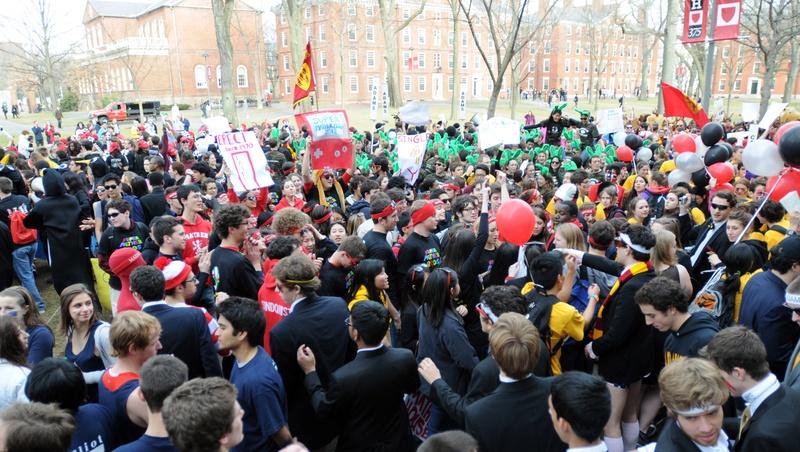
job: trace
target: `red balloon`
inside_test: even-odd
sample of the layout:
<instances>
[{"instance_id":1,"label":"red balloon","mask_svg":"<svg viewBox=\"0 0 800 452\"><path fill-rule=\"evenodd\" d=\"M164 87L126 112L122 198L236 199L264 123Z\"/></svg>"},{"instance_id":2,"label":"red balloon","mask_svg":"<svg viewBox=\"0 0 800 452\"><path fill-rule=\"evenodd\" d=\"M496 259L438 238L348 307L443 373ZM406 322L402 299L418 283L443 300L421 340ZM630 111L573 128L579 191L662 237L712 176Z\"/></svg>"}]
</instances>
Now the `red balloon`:
<instances>
[{"instance_id":1,"label":"red balloon","mask_svg":"<svg viewBox=\"0 0 800 452\"><path fill-rule=\"evenodd\" d=\"M782 136L789 130L795 127L800 126L800 121L794 120L796 121L791 121L784 124L779 127L775 134L773 138L774 143L779 144Z\"/></svg>"},{"instance_id":2,"label":"red balloon","mask_svg":"<svg viewBox=\"0 0 800 452\"><path fill-rule=\"evenodd\" d=\"M781 199L791 192L796 190L800 185L800 170L793 168L788 168L778 183L779 176L773 176L769 178L766 189L767 193L771 192L770 199L780 202Z\"/></svg>"},{"instance_id":3,"label":"red balloon","mask_svg":"<svg viewBox=\"0 0 800 452\"><path fill-rule=\"evenodd\" d=\"M621 145L623 146L618 147L616 151L617 157L621 162L626 162L628 163L634 161L634 154L632 150L626 145Z\"/></svg>"},{"instance_id":4,"label":"red balloon","mask_svg":"<svg viewBox=\"0 0 800 452\"><path fill-rule=\"evenodd\" d=\"M735 176L735 172L732 166L728 164L723 162L719 162L711 165L707 169L710 175L718 181L718 185L721 183L725 183L730 181Z\"/></svg>"},{"instance_id":5,"label":"red balloon","mask_svg":"<svg viewBox=\"0 0 800 452\"><path fill-rule=\"evenodd\" d=\"M498 210L496 217L496 224L500 235L508 242L520 246L526 243L530 238L536 223L536 218L530 205L519 199L510 199L503 202Z\"/></svg>"},{"instance_id":6,"label":"red balloon","mask_svg":"<svg viewBox=\"0 0 800 452\"><path fill-rule=\"evenodd\" d=\"M696 144L693 137L688 134L682 133L675 136L672 141L672 147L677 153L690 152L696 152Z\"/></svg>"}]
</instances>

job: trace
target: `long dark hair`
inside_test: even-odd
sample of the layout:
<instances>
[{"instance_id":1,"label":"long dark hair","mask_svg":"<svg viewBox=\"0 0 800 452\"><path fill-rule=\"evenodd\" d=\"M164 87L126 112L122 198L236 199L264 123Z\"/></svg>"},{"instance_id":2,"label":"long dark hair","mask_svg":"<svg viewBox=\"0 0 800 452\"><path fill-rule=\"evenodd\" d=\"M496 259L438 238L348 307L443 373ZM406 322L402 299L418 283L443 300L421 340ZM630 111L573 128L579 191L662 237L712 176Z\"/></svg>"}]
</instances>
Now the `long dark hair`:
<instances>
[{"instance_id":1,"label":"long dark hair","mask_svg":"<svg viewBox=\"0 0 800 452\"><path fill-rule=\"evenodd\" d=\"M27 353L25 345L19 338L20 333L24 330L23 325L16 318L9 316L0 316L0 357L10 362L19 366L27 366Z\"/></svg>"},{"instance_id":2,"label":"long dark hair","mask_svg":"<svg viewBox=\"0 0 800 452\"><path fill-rule=\"evenodd\" d=\"M27 311L21 319L27 329L39 325L43 325L49 328L41 318L39 314L38 308L34 301L32 296L28 290L21 286L12 286L0 292L0 297L14 298L21 307L26 307Z\"/></svg>"},{"instance_id":3,"label":"long dark hair","mask_svg":"<svg viewBox=\"0 0 800 452\"><path fill-rule=\"evenodd\" d=\"M441 324L445 315L448 310L453 311L454 309L451 296L451 290L458 285L458 277L456 272L449 268L441 267L433 270L426 280L422 289L421 296L425 304L423 308L426 314L427 320L434 328L438 328Z\"/></svg>"},{"instance_id":4,"label":"long dark hair","mask_svg":"<svg viewBox=\"0 0 800 452\"><path fill-rule=\"evenodd\" d=\"M488 275L483 282L484 288L497 285L504 285L508 272L510 266L516 262L518 257L519 247L510 243L503 242L497 249L493 263Z\"/></svg>"},{"instance_id":5,"label":"long dark hair","mask_svg":"<svg viewBox=\"0 0 800 452\"><path fill-rule=\"evenodd\" d=\"M375 287L375 278L384 271L385 266L383 261L376 259L365 259L356 266L353 273L353 281L349 288L347 301L354 299L358 290L362 285L366 287L369 300L382 302L380 295L382 290Z\"/></svg>"},{"instance_id":6,"label":"long dark hair","mask_svg":"<svg viewBox=\"0 0 800 452\"><path fill-rule=\"evenodd\" d=\"M730 247L721 258L726 267L725 271L727 276L724 291L726 296L736 293L740 289L741 283L740 278L741 276L754 271L762 266L763 264L752 246L744 242L740 242Z\"/></svg>"},{"instance_id":7,"label":"long dark hair","mask_svg":"<svg viewBox=\"0 0 800 452\"><path fill-rule=\"evenodd\" d=\"M539 235L530 237L532 240L547 243L550 236L550 232L547 224L549 220L549 215L545 210L540 207L533 207L533 211L535 216L537 217L537 221L542 221L544 224L541 231Z\"/></svg>"},{"instance_id":8,"label":"long dark hair","mask_svg":"<svg viewBox=\"0 0 800 452\"><path fill-rule=\"evenodd\" d=\"M425 265L419 264L409 269L406 275L405 286L406 290L401 303L403 308L409 305L415 307L420 305L421 292L428 275L428 269Z\"/></svg>"},{"instance_id":9,"label":"long dark hair","mask_svg":"<svg viewBox=\"0 0 800 452\"><path fill-rule=\"evenodd\" d=\"M131 187L132 194L138 198L140 198L148 194L149 190L147 185L147 181L141 176L137 176L132 180L130 185Z\"/></svg>"},{"instance_id":10,"label":"long dark hair","mask_svg":"<svg viewBox=\"0 0 800 452\"><path fill-rule=\"evenodd\" d=\"M453 269L458 273L462 273L462 268L473 250L475 245L476 239L475 235L470 228L464 228L451 236L446 245L444 252L444 257L443 261L444 265Z\"/></svg>"},{"instance_id":11,"label":"long dark hair","mask_svg":"<svg viewBox=\"0 0 800 452\"><path fill-rule=\"evenodd\" d=\"M60 295L60 328L63 335L68 336L72 333L74 322L70 314L69 310L71 302L79 295L84 294L88 295L92 301L93 307L93 313L89 323L92 325L99 320L98 314L102 309L95 294L85 285L81 283L77 283L66 287L62 291Z\"/></svg>"}]
</instances>

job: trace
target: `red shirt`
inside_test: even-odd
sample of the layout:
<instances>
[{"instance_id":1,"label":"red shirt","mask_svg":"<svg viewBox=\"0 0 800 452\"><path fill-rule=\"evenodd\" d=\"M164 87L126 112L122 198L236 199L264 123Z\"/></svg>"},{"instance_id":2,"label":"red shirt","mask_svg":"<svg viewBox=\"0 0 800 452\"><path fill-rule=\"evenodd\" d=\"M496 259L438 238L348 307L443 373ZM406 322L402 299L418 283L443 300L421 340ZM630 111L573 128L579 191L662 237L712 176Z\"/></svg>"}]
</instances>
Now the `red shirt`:
<instances>
[{"instance_id":1,"label":"red shirt","mask_svg":"<svg viewBox=\"0 0 800 452\"><path fill-rule=\"evenodd\" d=\"M283 300L276 286L276 281L271 273L272 267L277 264L278 260L266 259L262 267L264 272L264 281L258 293L258 301L264 313L266 321L266 327L264 333L264 349L271 353L269 337L270 331L283 319L289 315L290 309L290 305Z\"/></svg>"},{"instance_id":2,"label":"red shirt","mask_svg":"<svg viewBox=\"0 0 800 452\"><path fill-rule=\"evenodd\" d=\"M182 224L184 228L186 244L183 255L183 259L186 264L191 265L194 272L199 273L197 256L203 248L207 247L209 236L212 230L212 224L197 214L195 218L195 223L191 223L186 219L181 217Z\"/></svg>"}]
</instances>

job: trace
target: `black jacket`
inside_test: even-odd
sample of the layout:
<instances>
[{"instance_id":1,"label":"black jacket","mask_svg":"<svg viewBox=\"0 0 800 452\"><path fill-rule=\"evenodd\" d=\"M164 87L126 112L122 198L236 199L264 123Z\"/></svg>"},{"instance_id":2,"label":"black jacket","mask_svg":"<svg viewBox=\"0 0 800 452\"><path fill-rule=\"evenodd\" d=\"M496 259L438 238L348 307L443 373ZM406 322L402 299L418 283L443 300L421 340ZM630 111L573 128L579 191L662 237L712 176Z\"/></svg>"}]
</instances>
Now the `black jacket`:
<instances>
[{"instance_id":1,"label":"black jacket","mask_svg":"<svg viewBox=\"0 0 800 452\"><path fill-rule=\"evenodd\" d=\"M164 188L159 186L160 187L154 187L150 193L141 197L140 200L144 214L144 223L149 226L152 219L166 214L169 208L169 206L165 196Z\"/></svg>"},{"instance_id":2,"label":"black jacket","mask_svg":"<svg viewBox=\"0 0 800 452\"><path fill-rule=\"evenodd\" d=\"M556 451L563 452L566 448L555 432L548 410L548 401L551 379L544 379L534 376L516 382L501 384L492 394L468 406L465 419L466 431L476 438L482 452L515 452L534 449L539 452Z\"/></svg>"},{"instance_id":3,"label":"black jacket","mask_svg":"<svg viewBox=\"0 0 800 452\"><path fill-rule=\"evenodd\" d=\"M663 429L657 441L655 450L658 452L700 452L699 448L680 428L676 423L674 419L670 417L666 421Z\"/></svg>"},{"instance_id":4,"label":"black jacket","mask_svg":"<svg viewBox=\"0 0 800 452\"><path fill-rule=\"evenodd\" d=\"M311 397L311 404L319 417L340 422L337 451L413 451L407 411L404 402L404 394L413 393L419 386L416 361L410 350L382 347L376 350L359 352L354 360L335 371L330 379L327 390L322 385L316 371L305 376L305 387Z\"/></svg>"},{"instance_id":5,"label":"black jacket","mask_svg":"<svg viewBox=\"0 0 800 452\"><path fill-rule=\"evenodd\" d=\"M355 345L350 339L345 321L350 315L344 300L337 297L321 297L314 295L296 304L290 314L270 330L270 340L271 354L277 365L284 384L287 396L289 419L289 428L293 435L310 449L316 449L329 443L339 433L335 422L322 420L315 414L310 397L304 386L305 375L296 360L298 346L305 344L311 348L316 358L316 372L323 387L328 387L332 374L355 356Z\"/></svg>"},{"instance_id":6,"label":"black jacket","mask_svg":"<svg viewBox=\"0 0 800 452\"><path fill-rule=\"evenodd\" d=\"M672 362L685 357L697 357L701 348L708 344L711 339L719 330L719 323L708 313L703 311L699 311L692 314L677 331L671 333L666 337L664 345L664 356L665 364L669 364Z\"/></svg>"},{"instance_id":7,"label":"black jacket","mask_svg":"<svg viewBox=\"0 0 800 452\"><path fill-rule=\"evenodd\" d=\"M703 240L707 233L713 233L712 238L707 242L705 247L715 252L721 258L732 244L728 238L726 232L726 225L724 224L712 232L708 229L713 228L713 220L710 218L700 225L695 226L691 226L690 214L678 216L681 233L682 241L684 245L699 245ZM702 273L711 268L710 264L704 250L695 265L688 268L690 273L695 290L699 290L708 279L711 273ZM690 255L690 259L694 252L694 250Z\"/></svg>"},{"instance_id":8,"label":"black jacket","mask_svg":"<svg viewBox=\"0 0 800 452\"><path fill-rule=\"evenodd\" d=\"M735 452L784 452L797 451L800 444L800 410L800 393L782 386L778 390L763 401L751 418L740 439L735 446Z\"/></svg>"},{"instance_id":9,"label":"black jacket","mask_svg":"<svg viewBox=\"0 0 800 452\"><path fill-rule=\"evenodd\" d=\"M204 315L199 309L191 308L173 307L163 304L144 307L143 311L157 318L162 328L160 339L162 347L158 354L174 355L187 365L189 379L202 377L222 376L222 371L215 348L211 340L210 333Z\"/></svg>"}]
</instances>

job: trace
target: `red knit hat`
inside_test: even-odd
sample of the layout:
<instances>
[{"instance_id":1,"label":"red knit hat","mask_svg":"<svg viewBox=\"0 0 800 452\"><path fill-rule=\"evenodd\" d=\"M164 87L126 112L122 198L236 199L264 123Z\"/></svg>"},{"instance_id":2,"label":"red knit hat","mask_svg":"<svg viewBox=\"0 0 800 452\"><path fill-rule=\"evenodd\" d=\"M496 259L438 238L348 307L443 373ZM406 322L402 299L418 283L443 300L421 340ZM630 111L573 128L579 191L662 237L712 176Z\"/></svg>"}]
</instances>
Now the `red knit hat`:
<instances>
[{"instance_id":1,"label":"red knit hat","mask_svg":"<svg viewBox=\"0 0 800 452\"><path fill-rule=\"evenodd\" d=\"M115 275L127 277L136 268L146 264L140 252L133 248L122 248L114 251L109 258L109 266Z\"/></svg>"},{"instance_id":2,"label":"red knit hat","mask_svg":"<svg viewBox=\"0 0 800 452\"><path fill-rule=\"evenodd\" d=\"M169 290L173 289L185 281L192 270L189 265L182 261L174 261L168 258L161 256L153 264L162 271L165 279L165 290Z\"/></svg>"}]
</instances>

